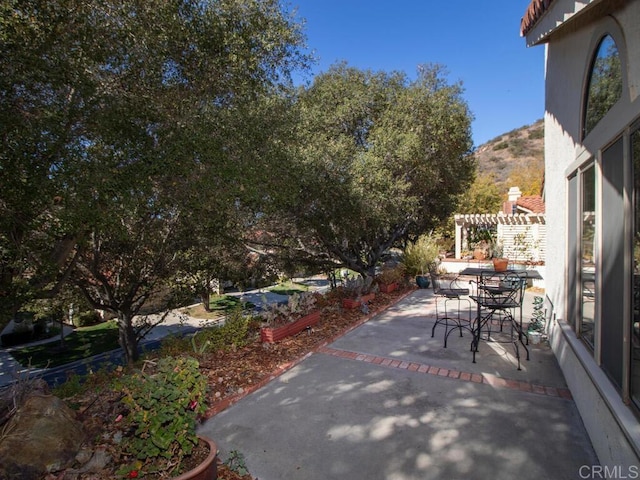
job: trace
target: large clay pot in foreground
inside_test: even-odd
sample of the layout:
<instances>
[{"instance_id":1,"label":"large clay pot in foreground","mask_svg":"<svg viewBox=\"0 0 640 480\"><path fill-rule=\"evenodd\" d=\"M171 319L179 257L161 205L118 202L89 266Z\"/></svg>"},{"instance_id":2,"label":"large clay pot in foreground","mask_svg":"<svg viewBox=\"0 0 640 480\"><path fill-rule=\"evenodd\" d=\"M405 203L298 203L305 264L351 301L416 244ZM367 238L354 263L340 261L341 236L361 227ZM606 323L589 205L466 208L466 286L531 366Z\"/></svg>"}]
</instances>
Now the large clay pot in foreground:
<instances>
[{"instance_id":1,"label":"large clay pot in foreground","mask_svg":"<svg viewBox=\"0 0 640 480\"><path fill-rule=\"evenodd\" d=\"M173 480L217 480L217 464L216 460L217 454L217 446L214 441L206 437L200 435L197 437L209 444L210 452L206 459L202 463L192 470L186 472L179 476L174 478Z\"/></svg>"}]
</instances>

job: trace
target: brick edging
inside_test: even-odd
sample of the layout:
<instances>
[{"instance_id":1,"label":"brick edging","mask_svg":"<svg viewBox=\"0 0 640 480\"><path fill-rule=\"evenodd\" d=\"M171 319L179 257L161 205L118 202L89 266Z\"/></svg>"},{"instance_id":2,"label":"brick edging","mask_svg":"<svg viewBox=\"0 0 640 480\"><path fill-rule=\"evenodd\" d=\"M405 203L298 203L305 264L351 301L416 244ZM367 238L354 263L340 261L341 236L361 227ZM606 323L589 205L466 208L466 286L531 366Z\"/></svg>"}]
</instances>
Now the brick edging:
<instances>
[{"instance_id":1,"label":"brick edging","mask_svg":"<svg viewBox=\"0 0 640 480\"><path fill-rule=\"evenodd\" d=\"M314 353L317 353L331 343L362 325L379 314L394 306L415 291L415 289L411 289L394 299L388 304L379 308L358 320L358 321L316 346L300 357L280 365L267 376L251 386L246 388L241 392L230 396L216 402L208 408L204 416L205 420L210 418L220 413L250 394L265 386L270 382L290 370L309 357Z\"/></svg>"},{"instance_id":2,"label":"brick edging","mask_svg":"<svg viewBox=\"0 0 640 480\"><path fill-rule=\"evenodd\" d=\"M419 373L444 377L480 384L485 384L497 388L522 391L528 393L573 400L570 390L566 388L560 388L541 385L519 380L508 379L485 373L481 374L467 372L412 362L404 361L392 358L354 352L322 346L318 349L318 353L324 354L350 360L374 364L392 368L402 369Z\"/></svg>"}]
</instances>

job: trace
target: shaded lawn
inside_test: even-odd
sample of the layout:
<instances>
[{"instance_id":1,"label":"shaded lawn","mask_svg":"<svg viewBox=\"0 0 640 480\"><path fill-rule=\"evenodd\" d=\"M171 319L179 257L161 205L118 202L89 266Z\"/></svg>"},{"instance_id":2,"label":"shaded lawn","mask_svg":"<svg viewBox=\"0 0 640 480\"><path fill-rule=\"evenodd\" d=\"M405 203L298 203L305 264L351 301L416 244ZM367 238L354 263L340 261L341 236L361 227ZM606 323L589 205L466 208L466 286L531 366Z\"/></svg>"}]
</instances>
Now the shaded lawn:
<instances>
[{"instance_id":1,"label":"shaded lawn","mask_svg":"<svg viewBox=\"0 0 640 480\"><path fill-rule=\"evenodd\" d=\"M255 307L254 303L248 302L242 302L240 298L235 296L223 295L213 295L210 300L210 307L212 311L225 312L240 307L244 309L251 309Z\"/></svg>"},{"instance_id":2,"label":"shaded lawn","mask_svg":"<svg viewBox=\"0 0 640 480\"><path fill-rule=\"evenodd\" d=\"M118 329L116 320L112 320L88 327L79 327L72 333L66 336L64 340L64 346L62 348L59 340L39 345L31 346L12 351L12 356L23 366L29 366L37 368L54 367L66 364L119 348L118 337Z\"/></svg>"},{"instance_id":3,"label":"shaded lawn","mask_svg":"<svg viewBox=\"0 0 640 480\"><path fill-rule=\"evenodd\" d=\"M239 297L224 295L212 295L210 299L210 307L211 311L206 311L203 306L203 304L198 304L194 306L183 309L182 311L191 317L208 320L215 320L222 319L224 315L238 308L242 308L244 310L251 310L256 306L251 302L242 302Z\"/></svg>"},{"instance_id":4,"label":"shaded lawn","mask_svg":"<svg viewBox=\"0 0 640 480\"><path fill-rule=\"evenodd\" d=\"M288 281L269 288L269 291L277 294L288 295L292 295L296 293L301 293L309 291L309 287L303 284L296 283Z\"/></svg>"}]
</instances>

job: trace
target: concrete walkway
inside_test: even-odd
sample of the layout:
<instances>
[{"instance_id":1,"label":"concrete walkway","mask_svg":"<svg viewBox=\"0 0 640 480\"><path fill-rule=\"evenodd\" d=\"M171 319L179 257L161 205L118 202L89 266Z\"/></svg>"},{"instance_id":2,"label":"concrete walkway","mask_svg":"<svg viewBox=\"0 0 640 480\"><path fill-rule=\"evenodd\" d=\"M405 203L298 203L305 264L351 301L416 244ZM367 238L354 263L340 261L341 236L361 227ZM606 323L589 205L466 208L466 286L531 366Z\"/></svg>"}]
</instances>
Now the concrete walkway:
<instances>
[{"instance_id":1,"label":"concrete walkway","mask_svg":"<svg viewBox=\"0 0 640 480\"><path fill-rule=\"evenodd\" d=\"M223 461L234 449L245 455L248 471L261 480L323 480L330 479L371 480L448 480L579 479L582 466L597 465L598 461L552 351L547 345L531 346L531 359L522 363L522 371L517 371L512 345L481 342L476 364L471 362L470 335L450 335L447 349L443 348L443 331L440 326L432 339L434 300L432 290L418 290L391 308L341 338L319 350L276 379L205 422L199 431L217 441ZM525 300L529 313L533 295L527 294Z\"/></svg>"}]
</instances>

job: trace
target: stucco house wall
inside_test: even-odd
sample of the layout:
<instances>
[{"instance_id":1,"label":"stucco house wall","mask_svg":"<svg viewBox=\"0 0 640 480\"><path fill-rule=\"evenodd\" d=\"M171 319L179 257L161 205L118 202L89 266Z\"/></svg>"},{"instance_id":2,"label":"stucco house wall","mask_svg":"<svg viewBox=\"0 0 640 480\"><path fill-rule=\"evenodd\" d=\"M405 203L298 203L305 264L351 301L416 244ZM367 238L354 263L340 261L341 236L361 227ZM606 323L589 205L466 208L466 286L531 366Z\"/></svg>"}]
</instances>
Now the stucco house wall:
<instances>
[{"instance_id":1,"label":"stucco house wall","mask_svg":"<svg viewBox=\"0 0 640 480\"><path fill-rule=\"evenodd\" d=\"M640 90L640 1L578 1L556 0L551 2L526 36L528 45L546 49L545 78L545 191L547 236L545 286L550 315L556 320L551 323L550 340L602 465L624 467L640 465L640 424L637 417L599 366L597 356L586 348L569 325L567 300L569 287L567 269L570 258L567 241L569 196L567 176L619 135L640 113L638 94ZM583 142L581 131L582 106L591 59L598 42L604 33L613 34L625 67L622 98L606 115Z\"/></svg>"}]
</instances>

